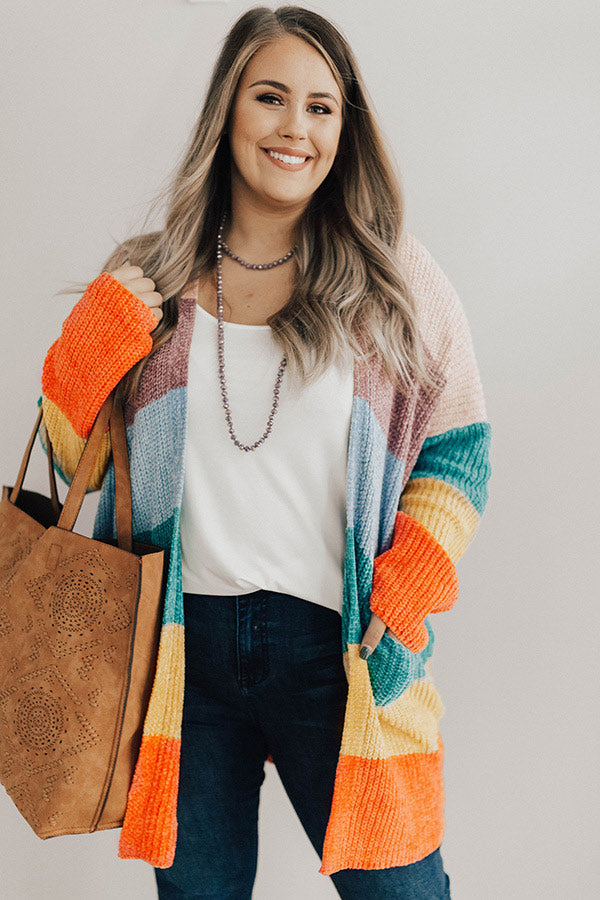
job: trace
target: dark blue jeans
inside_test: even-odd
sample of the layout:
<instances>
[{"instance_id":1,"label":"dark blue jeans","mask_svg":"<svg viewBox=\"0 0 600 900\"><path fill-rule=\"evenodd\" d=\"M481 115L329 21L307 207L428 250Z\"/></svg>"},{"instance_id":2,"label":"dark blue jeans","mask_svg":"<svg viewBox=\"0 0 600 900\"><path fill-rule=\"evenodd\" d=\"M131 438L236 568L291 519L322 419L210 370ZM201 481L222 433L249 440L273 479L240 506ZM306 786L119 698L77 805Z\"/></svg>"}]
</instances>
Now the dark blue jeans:
<instances>
[{"instance_id":1,"label":"dark blue jeans","mask_svg":"<svg viewBox=\"0 0 600 900\"><path fill-rule=\"evenodd\" d=\"M184 593L185 635L185 685L177 817L178 835L173 866L154 869L160 900L175 898L212 898L216 900L250 900L257 870L259 797L267 756L271 754L282 783L308 837L320 858L330 810L348 690L341 650L341 615L336 611L291 595L262 589L245 595L218 596ZM439 848L422 859L409 865L378 870L344 869L330 875L340 897L379 900L443 900L451 896Z\"/></svg>"}]
</instances>

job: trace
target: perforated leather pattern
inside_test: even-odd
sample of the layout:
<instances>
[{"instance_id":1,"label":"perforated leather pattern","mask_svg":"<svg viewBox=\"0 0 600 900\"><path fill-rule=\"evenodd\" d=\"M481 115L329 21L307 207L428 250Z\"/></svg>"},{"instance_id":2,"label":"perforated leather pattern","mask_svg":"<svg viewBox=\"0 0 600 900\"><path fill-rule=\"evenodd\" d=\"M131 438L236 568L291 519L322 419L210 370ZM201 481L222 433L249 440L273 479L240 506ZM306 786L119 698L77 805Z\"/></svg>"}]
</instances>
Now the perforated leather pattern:
<instances>
[{"instance_id":1,"label":"perforated leather pattern","mask_svg":"<svg viewBox=\"0 0 600 900\"><path fill-rule=\"evenodd\" d=\"M16 509L0 516L0 769L0 779L8 794L39 835L51 829L69 832L91 830L99 812L104 773L109 773L117 745L119 723L115 719L115 698L124 697L139 579L139 559L112 546L102 555L94 547L94 542L73 532L63 532L58 541L51 538L58 530L38 528L35 522ZM19 604L10 601L12 597L19 597Z\"/></svg>"}]
</instances>

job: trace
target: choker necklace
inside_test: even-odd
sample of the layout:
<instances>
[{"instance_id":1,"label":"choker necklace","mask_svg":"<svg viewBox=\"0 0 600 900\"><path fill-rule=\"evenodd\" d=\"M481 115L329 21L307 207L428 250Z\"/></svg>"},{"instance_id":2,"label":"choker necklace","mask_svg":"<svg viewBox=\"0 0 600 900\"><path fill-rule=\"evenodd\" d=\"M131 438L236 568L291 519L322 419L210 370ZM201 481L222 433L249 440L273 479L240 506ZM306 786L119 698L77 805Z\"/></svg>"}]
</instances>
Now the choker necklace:
<instances>
[{"instance_id":1,"label":"choker necklace","mask_svg":"<svg viewBox=\"0 0 600 900\"><path fill-rule=\"evenodd\" d=\"M273 418L278 407L280 385L287 362L285 354L281 361L273 393L274 398L272 408L268 418L266 429L261 438L256 441L251 445L245 445L240 442L234 432L225 381L224 358L223 296L222 291L222 251L237 262L249 269L270 269L287 261L292 256L296 249L296 245L282 257L266 264L252 264L245 261L231 251L223 239L223 233L227 214L225 213L219 226L217 245L217 305L219 378L224 409L230 436L236 446L245 451L253 451L266 440L271 431Z\"/></svg>"}]
</instances>

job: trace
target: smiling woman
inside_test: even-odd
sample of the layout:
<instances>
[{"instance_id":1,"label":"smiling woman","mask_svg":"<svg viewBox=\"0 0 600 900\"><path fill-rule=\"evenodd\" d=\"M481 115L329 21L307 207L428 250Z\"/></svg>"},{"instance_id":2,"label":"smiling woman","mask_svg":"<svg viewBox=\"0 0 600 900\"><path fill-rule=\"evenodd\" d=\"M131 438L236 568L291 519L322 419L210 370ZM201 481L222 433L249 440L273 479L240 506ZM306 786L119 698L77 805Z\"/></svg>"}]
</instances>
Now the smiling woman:
<instances>
[{"instance_id":1,"label":"smiling woman","mask_svg":"<svg viewBox=\"0 0 600 900\"><path fill-rule=\"evenodd\" d=\"M189 146L169 185L165 228L130 237L114 251L74 307L44 359L41 404L58 472L69 483L97 413L115 385L122 380L133 499L133 538L165 548L169 559L158 660L119 841L119 857L144 859L154 866L159 897L250 897L256 873L258 806L265 761L272 761L327 874L342 897L425 896L430 900L451 896L440 850L444 829L443 742L438 726L444 708L432 679L433 632L429 615L450 609L458 597L457 562L473 538L488 499L490 428L467 318L455 289L423 244L404 229L403 195L350 46L332 22L303 7L259 7L240 15L223 42ZM107 433L92 481L101 490L93 537L115 538L115 475ZM373 649L367 660L358 653L364 641Z\"/></svg>"},{"instance_id":2,"label":"smiling woman","mask_svg":"<svg viewBox=\"0 0 600 900\"><path fill-rule=\"evenodd\" d=\"M232 159L232 190L237 192L249 190L273 202L278 200L286 205L286 211L281 213L284 228L281 238L293 244L293 226L298 217L329 173L337 154L343 122L343 94L323 54L296 34L285 34L261 48L248 61L237 89L228 132ZM244 218L238 218L230 237L254 250L244 232ZM278 176L280 172L301 172L303 177L290 181L286 176ZM256 169L252 162L264 159L266 163ZM314 102L316 98L329 100L327 104ZM273 89L265 94L264 87L268 86Z\"/></svg>"}]
</instances>

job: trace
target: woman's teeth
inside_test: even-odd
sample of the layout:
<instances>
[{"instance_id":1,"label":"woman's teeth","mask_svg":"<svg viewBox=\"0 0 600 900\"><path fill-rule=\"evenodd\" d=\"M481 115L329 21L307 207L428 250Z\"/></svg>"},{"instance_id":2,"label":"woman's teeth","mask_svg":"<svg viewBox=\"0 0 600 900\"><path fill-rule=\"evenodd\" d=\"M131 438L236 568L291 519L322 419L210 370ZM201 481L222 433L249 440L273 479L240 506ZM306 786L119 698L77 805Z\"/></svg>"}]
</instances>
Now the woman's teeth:
<instances>
[{"instance_id":1,"label":"woman's teeth","mask_svg":"<svg viewBox=\"0 0 600 900\"><path fill-rule=\"evenodd\" d=\"M304 163L307 157L290 156L275 152L276 151L269 150L268 153L269 155L286 163L291 164L300 164Z\"/></svg>"}]
</instances>

